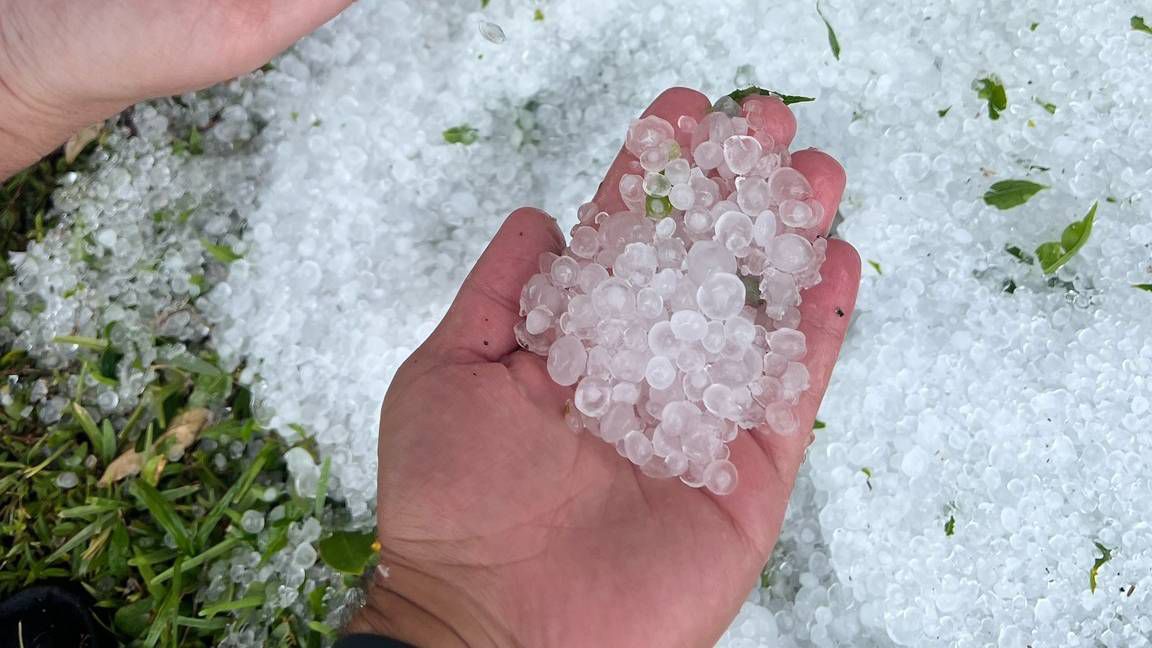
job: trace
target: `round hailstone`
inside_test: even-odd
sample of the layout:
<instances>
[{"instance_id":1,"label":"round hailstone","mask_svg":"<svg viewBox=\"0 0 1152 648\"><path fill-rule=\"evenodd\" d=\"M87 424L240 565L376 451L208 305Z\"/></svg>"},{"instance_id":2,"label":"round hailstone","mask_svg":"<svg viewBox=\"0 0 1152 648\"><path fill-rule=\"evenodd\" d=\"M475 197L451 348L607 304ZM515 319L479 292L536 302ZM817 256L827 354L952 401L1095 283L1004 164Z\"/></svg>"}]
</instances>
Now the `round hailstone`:
<instances>
[{"instance_id":1,"label":"round hailstone","mask_svg":"<svg viewBox=\"0 0 1152 648\"><path fill-rule=\"evenodd\" d=\"M751 171L759 160L762 153L761 145L754 137L735 135L724 141L723 148L724 159L731 171L738 175L744 175Z\"/></svg>"},{"instance_id":2,"label":"round hailstone","mask_svg":"<svg viewBox=\"0 0 1152 648\"><path fill-rule=\"evenodd\" d=\"M721 320L731 318L739 314L745 304L745 288L743 282L734 274L726 272L719 272L708 277L700 286L697 291L697 299L702 313L713 320Z\"/></svg>"},{"instance_id":3,"label":"round hailstone","mask_svg":"<svg viewBox=\"0 0 1152 648\"><path fill-rule=\"evenodd\" d=\"M754 177L737 178L736 185L737 190L736 201L740 209L747 214L757 214L764 210L768 209L773 197L769 183L762 178Z\"/></svg>"},{"instance_id":4,"label":"round hailstone","mask_svg":"<svg viewBox=\"0 0 1152 648\"><path fill-rule=\"evenodd\" d=\"M566 335L557 339L550 347L547 360L547 369L550 376L558 385L567 386L575 384L584 373L587 361L587 352L582 342L576 336Z\"/></svg>"},{"instance_id":5,"label":"round hailstone","mask_svg":"<svg viewBox=\"0 0 1152 648\"><path fill-rule=\"evenodd\" d=\"M724 161L724 152L721 145L709 141L704 142L697 146L693 153L694 159L698 167L704 171L708 171L719 167Z\"/></svg>"},{"instance_id":6,"label":"round hailstone","mask_svg":"<svg viewBox=\"0 0 1152 648\"><path fill-rule=\"evenodd\" d=\"M710 463L704 471L703 478L704 486L716 495L727 495L734 491L738 482L737 468L728 460L718 460Z\"/></svg>"},{"instance_id":7,"label":"round hailstone","mask_svg":"<svg viewBox=\"0 0 1152 648\"><path fill-rule=\"evenodd\" d=\"M580 226L573 231L569 248L576 256L586 259L590 259L594 257L599 249L599 238L597 230L592 227L586 226Z\"/></svg>"},{"instance_id":8,"label":"round hailstone","mask_svg":"<svg viewBox=\"0 0 1152 648\"><path fill-rule=\"evenodd\" d=\"M668 178L664 175L659 173L650 172L644 177L643 184L643 189L645 193L651 196L660 197L668 196L671 189L671 184Z\"/></svg>"},{"instance_id":9,"label":"round hailstone","mask_svg":"<svg viewBox=\"0 0 1152 648\"><path fill-rule=\"evenodd\" d=\"M634 407L624 403L616 403L609 406L600 421L600 435L603 440L610 443L615 443L625 438L629 433L640 429L640 423L636 416Z\"/></svg>"},{"instance_id":10,"label":"round hailstone","mask_svg":"<svg viewBox=\"0 0 1152 648\"><path fill-rule=\"evenodd\" d=\"M730 251L735 253L746 248L752 243L753 235L753 224L748 215L737 211L727 211L717 219L714 229L714 239Z\"/></svg>"},{"instance_id":11,"label":"round hailstone","mask_svg":"<svg viewBox=\"0 0 1152 648\"><path fill-rule=\"evenodd\" d=\"M644 178L638 175L632 174L626 174L621 177L619 184L619 193L626 206L633 208L644 203L645 196L644 191Z\"/></svg>"},{"instance_id":12,"label":"round hailstone","mask_svg":"<svg viewBox=\"0 0 1152 648\"><path fill-rule=\"evenodd\" d=\"M759 213L755 220L753 228L753 239L756 244L767 250L770 246L773 238L777 235L778 225L776 214L769 210L764 210Z\"/></svg>"},{"instance_id":13,"label":"round hailstone","mask_svg":"<svg viewBox=\"0 0 1152 648\"><path fill-rule=\"evenodd\" d=\"M574 402L578 410L587 416L598 417L604 414L607 410L611 400L611 389L607 382L598 378L589 376L582 379L577 387L574 398Z\"/></svg>"},{"instance_id":14,"label":"round hailstone","mask_svg":"<svg viewBox=\"0 0 1152 648\"><path fill-rule=\"evenodd\" d=\"M670 327L677 339L687 342L693 342L701 340L707 332L708 322L705 317L695 310L681 310L673 314L670 319Z\"/></svg>"},{"instance_id":15,"label":"round hailstone","mask_svg":"<svg viewBox=\"0 0 1152 648\"><path fill-rule=\"evenodd\" d=\"M769 404L765 408L765 420L768 427L771 431L782 436L790 436L797 433L799 429L799 424L790 404L783 401L777 401Z\"/></svg>"},{"instance_id":16,"label":"round hailstone","mask_svg":"<svg viewBox=\"0 0 1152 648\"><path fill-rule=\"evenodd\" d=\"M645 378L651 388L661 390L669 388L675 380L677 375L677 369L669 358L662 356L654 356L648 363L645 374Z\"/></svg>"},{"instance_id":17,"label":"round hailstone","mask_svg":"<svg viewBox=\"0 0 1152 648\"><path fill-rule=\"evenodd\" d=\"M685 228L690 234L699 235L705 235L711 232L714 220L708 211L697 209L688 211L684 217L684 222Z\"/></svg>"},{"instance_id":18,"label":"round hailstone","mask_svg":"<svg viewBox=\"0 0 1152 648\"><path fill-rule=\"evenodd\" d=\"M653 446L651 442L641 430L632 430L623 439L624 442L625 454L632 463L639 466L645 464L651 459L654 453Z\"/></svg>"},{"instance_id":19,"label":"round hailstone","mask_svg":"<svg viewBox=\"0 0 1152 648\"><path fill-rule=\"evenodd\" d=\"M702 283L711 275L715 273L736 273L736 261L734 255L722 245L714 241L697 241L688 252L687 259L687 274L694 283Z\"/></svg>"},{"instance_id":20,"label":"round hailstone","mask_svg":"<svg viewBox=\"0 0 1152 648\"><path fill-rule=\"evenodd\" d=\"M538 335L543 333L552 325L553 319L553 312L544 306L538 306L530 311L526 316L525 325L526 331L533 335Z\"/></svg>"},{"instance_id":21,"label":"round hailstone","mask_svg":"<svg viewBox=\"0 0 1152 648\"><path fill-rule=\"evenodd\" d=\"M787 233L776 237L773 241L771 259L774 266L780 270L790 273L796 273L808 267L813 257L814 253L811 243L803 237L797 234Z\"/></svg>"},{"instance_id":22,"label":"round hailstone","mask_svg":"<svg viewBox=\"0 0 1152 648\"><path fill-rule=\"evenodd\" d=\"M668 162L664 170L665 174L670 182L675 185L684 184L688 184L691 177L691 166L684 158L678 158Z\"/></svg>"},{"instance_id":23,"label":"round hailstone","mask_svg":"<svg viewBox=\"0 0 1152 648\"><path fill-rule=\"evenodd\" d=\"M571 287L576 284L581 270L579 263L571 257L565 256L559 256L552 262L550 270L551 279L556 286L563 288Z\"/></svg>"},{"instance_id":24,"label":"round hailstone","mask_svg":"<svg viewBox=\"0 0 1152 648\"><path fill-rule=\"evenodd\" d=\"M581 268L577 283L578 288L584 293L589 295L601 284L609 278L609 274L604 266L597 263L590 263Z\"/></svg>"},{"instance_id":25,"label":"round hailstone","mask_svg":"<svg viewBox=\"0 0 1152 648\"><path fill-rule=\"evenodd\" d=\"M625 279L613 277L603 281L595 287L591 295L596 311L605 318L618 317L622 316L634 309L635 304L633 291Z\"/></svg>"},{"instance_id":26,"label":"round hailstone","mask_svg":"<svg viewBox=\"0 0 1152 648\"><path fill-rule=\"evenodd\" d=\"M652 326L649 330L647 336L648 346L655 355L659 356L672 357L677 353L681 345L679 340L675 334L669 321L661 321Z\"/></svg>"},{"instance_id":27,"label":"round hailstone","mask_svg":"<svg viewBox=\"0 0 1152 648\"><path fill-rule=\"evenodd\" d=\"M647 150L658 147L666 140L671 140L675 138L675 130L671 124L659 117L653 115L635 121L629 126L625 146L628 151L638 158Z\"/></svg>"},{"instance_id":28,"label":"round hailstone","mask_svg":"<svg viewBox=\"0 0 1152 648\"><path fill-rule=\"evenodd\" d=\"M819 221L813 209L808 201L802 201L790 199L782 201L778 207L780 222L789 227L803 229L811 228L817 225Z\"/></svg>"},{"instance_id":29,"label":"round hailstone","mask_svg":"<svg viewBox=\"0 0 1152 648\"><path fill-rule=\"evenodd\" d=\"M637 292L636 301L637 314L647 319L654 319L664 314L664 308L663 299L658 291L651 287L647 287Z\"/></svg>"},{"instance_id":30,"label":"round hailstone","mask_svg":"<svg viewBox=\"0 0 1152 648\"><path fill-rule=\"evenodd\" d=\"M769 188L773 199L777 202L782 202L789 199L800 200L805 200L812 196L812 187L803 175L798 171L790 167L783 167L774 171L769 179Z\"/></svg>"},{"instance_id":31,"label":"round hailstone","mask_svg":"<svg viewBox=\"0 0 1152 648\"><path fill-rule=\"evenodd\" d=\"M678 210L688 210L694 206L696 198L696 194L691 185L685 182L685 183L674 184L668 193L668 197L672 207Z\"/></svg>"},{"instance_id":32,"label":"round hailstone","mask_svg":"<svg viewBox=\"0 0 1152 648\"><path fill-rule=\"evenodd\" d=\"M804 333L793 329L783 328L771 332L768 337L768 343L771 350L789 360L794 361L802 359L806 353L806 341Z\"/></svg>"}]
</instances>

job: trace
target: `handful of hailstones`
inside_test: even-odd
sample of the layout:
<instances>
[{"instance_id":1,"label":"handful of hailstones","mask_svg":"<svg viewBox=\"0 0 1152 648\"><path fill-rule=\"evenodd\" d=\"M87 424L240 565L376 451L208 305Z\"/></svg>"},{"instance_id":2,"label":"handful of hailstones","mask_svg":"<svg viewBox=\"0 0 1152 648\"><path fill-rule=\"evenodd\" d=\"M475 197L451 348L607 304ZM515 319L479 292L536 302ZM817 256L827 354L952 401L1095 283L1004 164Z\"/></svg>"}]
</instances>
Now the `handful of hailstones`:
<instances>
[{"instance_id":1,"label":"handful of hailstones","mask_svg":"<svg viewBox=\"0 0 1152 648\"><path fill-rule=\"evenodd\" d=\"M610 444L651 478L673 478L721 495L733 492L739 479L727 445L743 429L791 436L800 430L794 407L809 384L805 335L799 331L801 290L819 284L827 243L818 230L825 213L806 178L790 166L790 151L772 138L763 102L779 100L752 96L741 105L727 97L699 121L682 115L675 126L655 115L639 119L629 126L625 148L635 158L617 187L625 210L609 213L590 202L580 207L569 245L560 256L547 252L540 258L540 271L525 284L520 299L522 319L514 329L521 347L547 357L547 371L559 386L577 385L565 419L576 432L585 430Z\"/></svg>"}]
</instances>

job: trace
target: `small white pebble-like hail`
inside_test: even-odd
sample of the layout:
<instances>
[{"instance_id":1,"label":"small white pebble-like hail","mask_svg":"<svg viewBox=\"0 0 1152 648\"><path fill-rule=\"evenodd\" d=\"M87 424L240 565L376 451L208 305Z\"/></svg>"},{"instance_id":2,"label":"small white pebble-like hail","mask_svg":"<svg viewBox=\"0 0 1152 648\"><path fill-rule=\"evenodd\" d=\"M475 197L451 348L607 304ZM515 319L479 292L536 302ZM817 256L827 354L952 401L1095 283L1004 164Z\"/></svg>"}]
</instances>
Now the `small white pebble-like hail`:
<instances>
[{"instance_id":1,"label":"small white pebble-like hail","mask_svg":"<svg viewBox=\"0 0 1152 648\"><path fill-rule=\"evenodd\" d=\"M575 431L585 430L609 443L650 477L670 478L723 495L735 490L738 475L727 448L742 428L792 436L800 427L793 408L809 384L804 333L799 332L801 291L818 284L827 241L817 235L825 213L806 178L791 166L787 146L772 139L766 103L780 101L772 97L751 97L741 106L728 97L700 121L682 115L675 126L657 116L644 117L629 126L625 148L633 158L618 185L624 209L610 213L594 203L583 204L563 255L543 254L539 272L528 281L521 294L522 320L515 329L521 346L546 357L549 375L560 385L577 385L566 419Z\"/></svg>"}]
</instances>

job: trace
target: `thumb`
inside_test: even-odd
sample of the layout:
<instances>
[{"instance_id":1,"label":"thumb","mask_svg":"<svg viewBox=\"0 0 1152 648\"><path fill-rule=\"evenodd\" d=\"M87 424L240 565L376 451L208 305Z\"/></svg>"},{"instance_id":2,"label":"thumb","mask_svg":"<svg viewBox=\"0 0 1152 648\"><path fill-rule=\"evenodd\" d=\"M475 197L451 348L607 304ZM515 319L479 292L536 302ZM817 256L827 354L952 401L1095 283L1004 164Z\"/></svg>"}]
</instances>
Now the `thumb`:
<instances>
[{"instance_id":1,"label":"thumb","mask_svg":"<svg viewBox=\"0 0 1152 648\"><path fill-rule=\"evenodd\" d=\"M520 292L526 281L539 271L539 255L544 252L561 253L565 241L554 219L542 211L530 208L520 208L507 218L464 282L448 312L424 345L425 349L453 362L496 361L519 348L512 330L520 318Z\"/></svg>"}]
</instances>

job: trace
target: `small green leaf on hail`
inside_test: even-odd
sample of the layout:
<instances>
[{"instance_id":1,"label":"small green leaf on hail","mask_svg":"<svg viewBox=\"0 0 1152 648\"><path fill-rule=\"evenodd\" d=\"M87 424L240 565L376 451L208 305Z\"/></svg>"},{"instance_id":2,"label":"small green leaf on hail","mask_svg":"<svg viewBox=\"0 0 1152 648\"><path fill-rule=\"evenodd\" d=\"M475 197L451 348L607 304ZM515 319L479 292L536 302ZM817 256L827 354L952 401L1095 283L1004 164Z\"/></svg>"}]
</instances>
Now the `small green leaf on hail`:
<instances>
[{"instance_id":1,"label":"small green leaf on hail","mask_svg":"<svg viewBox=\"0 0 1152 648\"><path fill-rule=\"evenodd\" d=\"M1035 102L1042 107L1050 114L1055 114L1057 107L1054 103L1046 102L1038 98L1034 98Z\"/></svg>"},{"instance_id":2,"label":"small green leaf on hail","mask_svg":"<svg viewBox=\"0 0 1152 648\"><path fill-rule=\"evenodd\" d=\"M836 60L840 59L841 48L836 34L832 26L821 9L818 1L816 7L818 14L826 27L829 44L832 52Z\"/></svg>"},{"instance_id":3,"label":"small green leaf on hail","mask_svg":"<svg viewBox=\"0 0 1152 648\"><path fill-rule=\"evenodd\" d=\"M466 146L475 143L478 139L478 133L476 129L467 124L463 124L445 130L442 135L445 142L451 144L461 144Z\"/></svg>"},{"instance_id":4,"label":"small green leaf on hail","mask_svg":"<svg viewBox=\"0 0 1152 648\"><path fill-rule=\"evenodd\" d=\"M542 22L545 18L543 13L541 9L537 8L534 13L533 20L537 22Z\"/></svg>"},{"instance_id":5,"label":"small green leaf on hail","mask_svg":"<svg viewBox=\"0 0 1152 648\"><path fill-rule=\"evenodd\" d=\"M1093 542L1102 555L1095 560L1090 572L1089 583L1090 581L1090 591L1094 593L1097 586L1097 580L1100 567L1101 567L1112 559L1112 554L1110 549L1098 542Z\"/></svg>"},{"instance_id":6,"label":"small green leaf on hail","mask_svg":"<svg viewBox=\"0 0 1152 648\"><path fill-rule=\"evenodd\" d=\"M993 184L983 197L984 203L1002 210L1006 210L1024 204L1033 196L1040 191L1048 188L1047 186L1026 180L1005 180Z\"/></svg>"},{"instance_id":7,"label":"small green leaf on hail","mask_svg":"<svg viewBox=\"0 0 1152 648\"><path fill-rule=\"evenodd\" d=\"M945 108L937 111L937 113L940 118L944 118L950 111L952 107L953 106L949 106Z\"/></svg>"},{"instance_id":8,"label":"small green leaf on hail","mask_svg":"<svg viewBox=\"0 0 1152 648\"><path fill-rule=\"evenodd\" d=\"M1132 16L1130 20L1130 25L1132 30L1141 32L1152 35L1152 28L1146 23L1144 18L1140 16Z\"/></svg>"},{"instance_id":9,"label":"small green leaf on hail","mask_svg":"<svg viewBox=\"0 0 1152 648\"><path fill-rule=\"evenodd\" d=\"M813 426L814 431L815 430L820 429L824 429L827 425L822 421L818 419L815 419Z\"/></svg>"},{"instance_id":10,"label":"small green leaf on hail","mask_svg":"<svg viewBox=\"0 0 1152 648\"><path fill-rule=\"evenodd\" d=\"M868 263L879 275L883 275L883 271L881 265L877 262L873 260L867 260Z\"/></svg>"},{"instance_id":11,"label":"small green leaf on hail","mask_svg":"<svg viewBox=\"0 0 1152 648\"><path fill-rule=\"evenodd\" d=\"M1076 221L1067 226L1063 232L1059 242L1048 242L1039 246L1036 251L1036 255L1045 274L1052 274L1069 261L1087 242L1091 234L1097 209L1099 203L1094 203L1083 220Z\"/></svg>"},{"instance_id":12,"label":"small green leaf on hail","mask_svg":"<svg viewBox=\"0 0 1152 648\"><path fill-rule=\"evenodd\" d=\"M1017 246L1011 245L1005 246L1005 251L1010 255L1017 259L1019 262L1030 265L1034 264L1034 258Z\"/></svg>"},{"instance_id":13,"label":"small green leaf on hail","mask_svg":"<svg viewBox=\"0 0 1152 648\"><path fill-rule=\"evenodd\" d=\"M1030 31L1034 32L1038 28L1039 24L1038 22L1032 22L1030 25Z\"/></svg>"},{"instance_id":14,"label":"small green leaf on hail","mask_svg":"<svg viewBox=\"0 0 1152 648\"><path fill-rule=\"evenodd\" d=\"M1005 88L1001 81L994 74L974 82L973 87L976 91L979 98L987 102L990 120L998 120L1001 112L1007 108L1007 97Z\"/></svg>"},{"instance_id":15,"label":"small green leaf on hail","mask_svg":"<svg viewBox=\"0 0 1152 648\"><path fill-rule=\"evenodd\" d=\"M1152 283L1144 283L1140 284L1134 284L1133 287L1143 291L1152 292Z\"/></svg>"},{"instance_id":16,"label":"small green leaf on hail","mask_svg":"<svg viewBox=\"0 0 1152 648\"><path fill-rule=\"evenodd\" d=\"M950 515L949 519L945 522L944 527L944 531L946 536L950 536L954 535L955 531L955 525L956 523L954 515Z\"/></svg>"},{"instance_id":17,"label":"small green leaf on hail","mask_svg":"<svg viewBox=\"0 0 1152 648\"><path fill-rule=\"evenodd\" d=\"M761 96L773 96L782 100L785 105L815 101L815 99L811 97L784 94L753 85L733 92L727 95L738 103L748 96L760 95Z\"/></svg>"}]
</instances>

